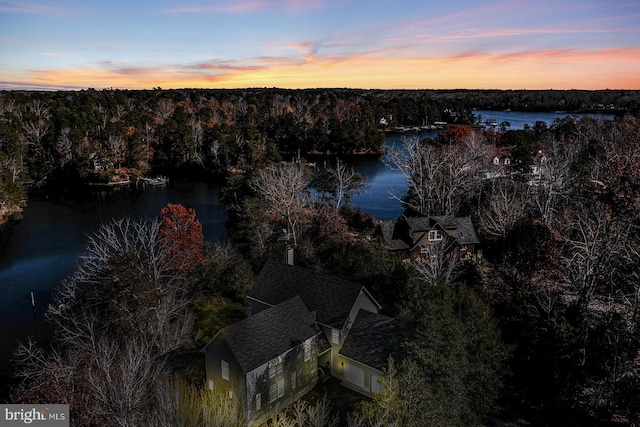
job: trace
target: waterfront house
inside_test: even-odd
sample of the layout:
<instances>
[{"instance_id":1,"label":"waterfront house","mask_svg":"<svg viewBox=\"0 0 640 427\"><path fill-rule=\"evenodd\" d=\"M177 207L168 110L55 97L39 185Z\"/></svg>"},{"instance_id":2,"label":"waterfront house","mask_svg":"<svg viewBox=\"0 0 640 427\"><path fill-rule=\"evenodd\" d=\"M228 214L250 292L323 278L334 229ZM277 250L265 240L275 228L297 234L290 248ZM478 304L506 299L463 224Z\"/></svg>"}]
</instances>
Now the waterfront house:
<instances>
[{"instance_id":1,"label":"waterfront house","mask_svg":"<svg viewBox=\"0 0 640 427\"><path fill-rule=\"evenodd\" d=\"M442 216L426 216L410 210L405 210L398 220L382 221L381 228L384 245L387 249L396 252L403 258L429 258L435 256L439 251L449 255L454 254L461 259L470 259L475 257L479 239L470 217Z\"/></svg>"},{"instance_id":2,"label":"waterfront house","mask_svg":"<svg viewBox=\"0 0 640 427\"><path fill-rule=\"evenodd\" d=\"M272 260L265 264L248 296L251 308L250 317L221 330L203 350L205 354L207 382L211 389L218 386L229 387L234 384L246 394L248 425L264 421L309 391L321 377L332 376L341 380L343 385L369 397L380 390L379 380L383 375L391 349L393 319L378 313L381 307L364 286L294 265Z\"/></svg>"}]
</instances>

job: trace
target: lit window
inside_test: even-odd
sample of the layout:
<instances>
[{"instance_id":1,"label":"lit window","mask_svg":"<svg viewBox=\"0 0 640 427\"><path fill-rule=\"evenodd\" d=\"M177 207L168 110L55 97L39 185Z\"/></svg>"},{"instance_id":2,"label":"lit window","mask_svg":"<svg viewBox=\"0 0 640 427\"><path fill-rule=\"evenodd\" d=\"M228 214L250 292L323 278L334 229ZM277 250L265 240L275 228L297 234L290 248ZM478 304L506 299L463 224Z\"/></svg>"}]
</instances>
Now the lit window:
<instances>
[{"instance_id":1,"label":"lit window","mask_svg":"<svg viewBox=\"0 0 640 427\"><path fill-rule=\"evenodd\" d=\"M429 241L433 241L442 240L442 234L440 230L430 230L428 234L428 239Z\"/></svg>"},{"instance_id":2,"label":"lit window","mask_svg":"<svg viewBox=\"0 0 640 427\"><path fill-rule=\"evenodd\" d=\"M332 343L337 344L339 344L340 337L340 333L339 330L335 329L332 329Z\"/></svg>"},{"instance_id":3,"label":"lit window","mask_svg":"<svg viewBox=\"0 0 640 427\"><path fill-rule=\"evenodd\" d=\"M229 395L229 399L233 399L233 397L234 395L232 390L229 390L228 395Z\"/></svg>"},{"instance_id":4,"label":"lit window","mask_svg":"<svg viewBox=\"0 0 640 427\"><path fill-rule=\"evenodd\" d=\"M214 381L210 379L208 381L208 388L209 390L213 390L214 388Z\"/></svg>"},{"instance_id":5,"label":"lit window","mask_svg":"<svg viewBox=\"0 0 640 427\"><path fill-rule=\"evenodd\" d=\"M256 411L259 411L261 408L261 394L257 393L255 397L255 403Z\"/></svg>"},{"instance_id":6,"label":"lit window","mask_svg":"<svg viewBox=\"0 0 640 427\"><path fill-rule=\"evenodd\" d=\"M297 383L297 373L295 372L294 371L291 375L291 386L292 390L295 390Z\"/></svg>"},{"instance_id":7,"label":"lit window","mask_svg":"<svg viewBox=\"0 0 640 427\"><path fill-rule=\"evenodd\" d=\"M223 360L221 361L222 377L222 378L226 380L229 380L229 363Z\"/></svg>"},{"instance_id":8,"label":"lit window","mask_svg":"<svg viewBox=\"0 0 640 427\"><path fill-rule=\"evenodd\" d=\"M307 339L309 340L305 341L303 346L304 352L304 360L305 362L310 360L311 359L312 347L312 339Z\"/></svg>"}]
</instances>

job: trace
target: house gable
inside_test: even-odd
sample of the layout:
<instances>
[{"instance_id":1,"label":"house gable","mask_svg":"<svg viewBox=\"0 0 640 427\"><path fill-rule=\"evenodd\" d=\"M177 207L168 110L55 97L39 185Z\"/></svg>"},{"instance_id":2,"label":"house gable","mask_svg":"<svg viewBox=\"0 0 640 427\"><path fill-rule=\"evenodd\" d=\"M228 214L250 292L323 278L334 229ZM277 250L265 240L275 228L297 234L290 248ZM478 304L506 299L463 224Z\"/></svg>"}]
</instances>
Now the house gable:
<instances>
[{"instance_id":1,"label":"house gable","mask_svg":"<svg viewBox=\"0 0 640 427\"><path fill-rule=\"evenodd\" d=\"M217 389L227 389L231 390L244 388L244 373L233 352L223 336L218 333L207 345L206 350L202 349L205 354L206 386L209 390ZM223 363L226 363L226 368L223 374Z\"/></svg>"},{"instance_id":2,"label":"house gable","mask_svg":"<svg viewBox=\"0 0 640 427\"><path fill-rule=\"evenodd\" d=\"M454 250L460 251L462 255L467 256L475 251L475 245L480 242L470 217L438 216L421 216L413 211L408 210L396 221L388 221L381 223L381 230L385 246L389 250L397 251L419 257L427 257L437 248L447 253Z\"/></svg>"},{"instance_id":3,"label":"house gable","mask_svg":"<svg viewBox=\"0 0 640 427\"><path fill-rule=\"evenodd\" d=\"M336 368L335 374L343 379L345 385L359 392L369 396L380 391L379 379L384 376L384 371L387 366L388 358L391 353L393 342L393 319L386 316L364 310L359 310L349 333L334 361Z\"/></svg>"},{"instance_id":4,"label":"house gable","mask_svg":"<svg viewBox=\"0 0 640 427\"><path fill-rule=\"evenodd\" d=\"M207 352L210 345L219 337L224 339L233 353L243 372L246 373L287 351L319 333L315 325L315 314L308 310L298 295L281 303L222 329L210 343L205 346L204 351Z\"/></svg>"},{"instance_id":5,"label":"house gable","mask_svg":"<svg viewBox=\"0 0 640 427\"><path fill-rule=\"evenodd\" d=\"M432 219L450 235L459 241L463 245L474 244L478 244L479 240L474 226L469 216L464 217L444 216L433 216Z\"/></svg>"},{"instance_id":6,"label":"house gable","mask_svg":"<svg viewBox=\"0 0 640 427\"><path fill-rule=\"evenodd\" d=\"M262 422L269 416L291 403L311 389L317 382L316 360L317 356L317 339L320 332L315 323L315 312L309 312L299 296L296 296L220 330L212 340L204 347L207 384L209 388L222 387L240 391L246 394L247 408L247 416L251 424Z\"/></svg>"},{"instance_id":7,"label":"house gable","mask_svg":"<svg viewBox=\"0 0 640 427\"><path fill-rule=\"evenodd\" d=\"M344 356L373 368L383 371L387 367L388 358L391 353L393 342L393 325L394 319L380 314L374 313L364 310L360 310L357 315L349 334L339 353Z\"/></svg>"},{"instance_id":8,"label":"house gable","mask_svg":"<svg viewBox=\"0 0 640 427\"><path fill-rule=\"evenodd\" d=\"M265 264L248 296L251 302L252 309L261 310L268 305L274 305L293 296L299 296L308 308L316 311L316 319L318 323L340 330L343 328L357 299L364 288L358 284L296 266L289 265L275 260L270 260Z\"/></svg>"},{"instance_id":9,"label":"house gable","mask_svg":"<svg viewBox=\"0 0 640 427\"><path fill-rule=\"evenodd\" d=\"M246 400L248 419L254 424L263 424L270 418L310 391L317 382L317 335L292 348L280 355L257 367L246 374Z\"/></svg>"}]
</instances>

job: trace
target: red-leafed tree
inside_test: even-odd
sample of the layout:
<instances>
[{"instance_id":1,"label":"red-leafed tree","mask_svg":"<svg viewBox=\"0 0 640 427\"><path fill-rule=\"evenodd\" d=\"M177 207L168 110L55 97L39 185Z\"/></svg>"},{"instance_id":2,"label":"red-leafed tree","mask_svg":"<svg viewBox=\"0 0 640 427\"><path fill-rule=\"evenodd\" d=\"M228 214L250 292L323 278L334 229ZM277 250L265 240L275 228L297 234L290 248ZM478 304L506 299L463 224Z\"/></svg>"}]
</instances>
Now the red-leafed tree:
<instances>
[{"instance_id":1,"label":"red-leafed tree","mask_svg":"<svg viewBox=\"0 0 640 427\"><path fill-rule=\"evenodd\" d=\"M205 263L204 250L204 240L201 223L196 218L196 213L194 209L186 208L179 204L169 204L161 210L161 215L160 234L169 248L169 259L175 269L188 272Z\"/></svg>"}]
</instances>

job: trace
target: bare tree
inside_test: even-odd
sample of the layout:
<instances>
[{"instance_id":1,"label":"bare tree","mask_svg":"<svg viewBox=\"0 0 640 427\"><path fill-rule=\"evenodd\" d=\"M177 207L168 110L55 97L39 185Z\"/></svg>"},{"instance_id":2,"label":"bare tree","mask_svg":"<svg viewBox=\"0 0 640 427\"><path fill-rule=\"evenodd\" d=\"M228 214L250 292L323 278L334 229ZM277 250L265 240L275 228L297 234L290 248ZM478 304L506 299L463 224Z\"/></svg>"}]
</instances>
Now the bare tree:
<instances>
[{"instance_id":1,"label":"bare tree","mask_svg":"<svg viewBox=\"0 0 640 427\"><path fill-rule=\"evenodd\" d=\"M31 146L40 147L43 140L45 136L49 131L49 122L46 118L39 117L32 120L23 122L23 126L22 141L26 146Z\"/></svg>"},{"instance_id":2,"label":"bare tree","mask_svg":"<svg viewBox=\"0 0 640 427\"><path fill-rule=\"evenodd\" d=\"M481 155L481 150L477 149L478 144L473 135L474 140L466 143L438 146L421 142L417 137L404 138L402 146L393 147L389 150L388 159L390 166L401 173L409 185L409 192L405 197L398 195L392 195L406 206L414 209L428 216L435 214L454 215L457 211L462 196L479 185L479 170Z\"/></svg>"},{"instance_id":3,"label":"bare tree","mask_svg":"<svg viewBox=\"0 0 640 427\"><path fill-rule=\"evenodd\" d=\"M100 325L104 332L117 335L126 334L136 331L148 342L155 347L157 354L165 354L179 347L190 334L192 318L188 309L191 300L186 291L184 280L173 271L171 262L167 258L171 248L160 239L158 221L139 220L134 221L126 217L101 226L97 232L90 237L86 253L73 276L64 282L49 309L49 317L56 327L59 340L66 344L82 342L91 343L95 342L94 325Z\"/></svg>"},{"instance_id":4,"label":"bare tree","mask_svg":"<svg viewBox=\"0 0 640 427\"><path fill-rule=\"evenodd\" d=\"M201 120L192 117L189 121L189 125L191 129L193 141L190 152L188 152L190 157L184 160L186 161L189 160L193 161L202 167L204 167L204 162L202 149L203 143L204 132Z\"/></svg>"},{"instance_id":5,"label":"bare tree","mask_svg":"<svg viewBox=\"0 0 640 427\"><path fill-rule=\"evenodd\" d=\"M309 404L301 400L297 401L288 408L291 410L286 410L279 413L271 419L271 424L275 427L338 427L340 420L339 414L332 414L331 406L325 393L322 399L318 400L315 404Z\"/></svg>"},{"instance_id":6,"label":"bare tree","mask_svg":"<svg viewBox=\"0 0 640 427\"><path fill-rule=\"evenodd\" d=\"M78 425L116 425L127 426L172 424L168 422L158 423L164 413L161 405L167 398L158 390L165 385L169 374L169 369L166 361L170 353L184 345L192 330L191 300L183 277L176 273L167 257L171 249L159 234L159 221L135 220L126 218L102 225L90 238L86 253L74 275L64 282L49 309L47 316L54 326L53 354L48 357L28 343L15 354L21 361L18 373L23 385L17 388L17 396L29 398L34 382L43 382L52 368L60 372L53 383L47 379L50 389L42 389L39 395L45 401L69 403L74 411L91 406L94 419L79 421Z\"/></svg>"},{"instance_id":7,"label":"bare tree","mask_svg":"<svg viewBox=\"0 0 640 427\"><path fill-rule=\"evenodd\" d=\"M122 426L135 426L145 424L149 413L155 410L154 399L154 392L156 381L166 375L166 365L154 361L155 353L151 344L143 339L126 340L121 346L107 337L101 337L89 355L94 361L88 365L87 375L93 393L100 402L104 404L106 415L113 416L118 424Z\"/></svg>"},{"instance_id":8,"label":"bare tree","mask_svg":"<svg viewBox=\"0 0 640 427\"><path fill-rule=\"evenodd\" d=\"M55 146L57 152L60 157L60 166L64 167L66 163L67 163L73 159L72 141L70 135L70 128L66 127L62 129Z\"/></svg>"},{"instance_id":9,"label":"bare tree","mask_svg":"<svg viewBox=\"0 0 640 427\"><path fill-rule=\"evenodd\" d=\"M250 185L266 203L270 212L285 222L287 235L293 239L293 246L297 245L298 226L310 204L310 199L306 189L310 182L310 179L303 164L299 163L282 163L260 171Z\"/></svg>"},{"instance_id":10,"label":"bare tree","mask_svg":"<svg viewBox=\"0 0 640 427\"><path fill-rule=\"evenodd\" d=\"M122 136L116 135L109 135L107 142L107 146L112 157L111 157L114 163L118 164L118 168L121 168L121 163L126 160L128 148L126 142Z\"/></svg>"},{"instance_id":11,"label":"bare tree","mask_svg":"<svg viewBox=\"0 0 640 427\"><path fill-rule=\"evenodd\" d=\"M335 168L331 170L331 174L335 180L335 204L336 210L339 210L344 200L347 204L353 194L359 194L361 186L365 183L361 175L355 172L354 168L349 168L338 158Z\"/></svg>"},{"instance_id":12,"label":"bare tree","mask_svg":"<svg viewBox=\"0 0 640 427\"><path fill-rule=\"evenodd\" d=\"M504 237L506 233L515 223L519 219L523 217L529 200L526 198L527 190L525 184L506 178L498 178L491 180L491 189L485 202L480 206L479 210L480 222L483 228L491 235Z\"/></svg>"},{"instance_id":13,"label":"bare tree","mask_svg":"<svg viewBox=\"0 0 640 427\"><path fill-rule=\"evenodd\" d=\"M387 156L390 166L401 174L409 185L410 195L391 195L406 206L423 213L428 216L432 213L433 200L435 199L435 178L439 171L444 168L443 162L437 157L435 147L422 144L417 136L402 139L403 146L394 146L390 148Z\"/></svg>"},{"instance_id":14,"label":"bare tree","mask_svg":"<svg viewBox=\"0 0 640 427\"><path fill-rule=\"evenodd\" d=\"M578 157L580 148L578 143L569 141L560 141L552 137L545 145L544 163L540 165L539 174L530 183L529 197L533 208L538 214L543 223L552 224L562 204L568 200L570 192L576 179L576 175L573 171L573 167Z\"/></svg>"},{"instance_id":15,"label":"bare tree","mask_svg":"<svg viewBox=\"0 0 640 427\"><path fill-rule=\"evenodd\" d=\"M156 115L158 120L162 123L171 116L174 112L176 108L175 102L167 98L163 98L158 101L156 109Z\"/></svg>"},{"instance_id":16,"label":"bare tree","mask_svg":"<svg viewBox=\"0 0 640 427\"><path fill-rule=\"evenodd\" d=\"M435 245L431 248L427 259L417 259L413 261L413 266L416 271L425 284L432 286L439 285L451 285L455 280L459 272L460 263L458 258L454 252L446 252L446 248L441 244Z\"/></svg>"},{"instance_id":17,"label":"bare tree","mask_svg":"<svg viewBox=\"0 0 640 427\"><path fill-rule=\"evenodd\" d=\"M629 237L631 230L631 224L621 218L615 217L607 206L599 202L594 203L577 212L572 222L572 228L566 243L566 279L577 299L578 305L584 310L597 299L602 303L610 303L614 299L620 288L619 266L624 259L629 259L634 254L629 249Z\"/></svg>"},{"instance_id":18,"label":"bare tree","mask_svg":"<svg viewBox=\"0 0 640 427\"><path fill-rule=\"evenodd\" d=\"M312 427L337 427L339 422L339 415L332 415L330 405L330 404L325 393L322 399L317 401L315 405L309 406L308 411L307 410L309 425Z\"/></svg>"}]
</instances>

